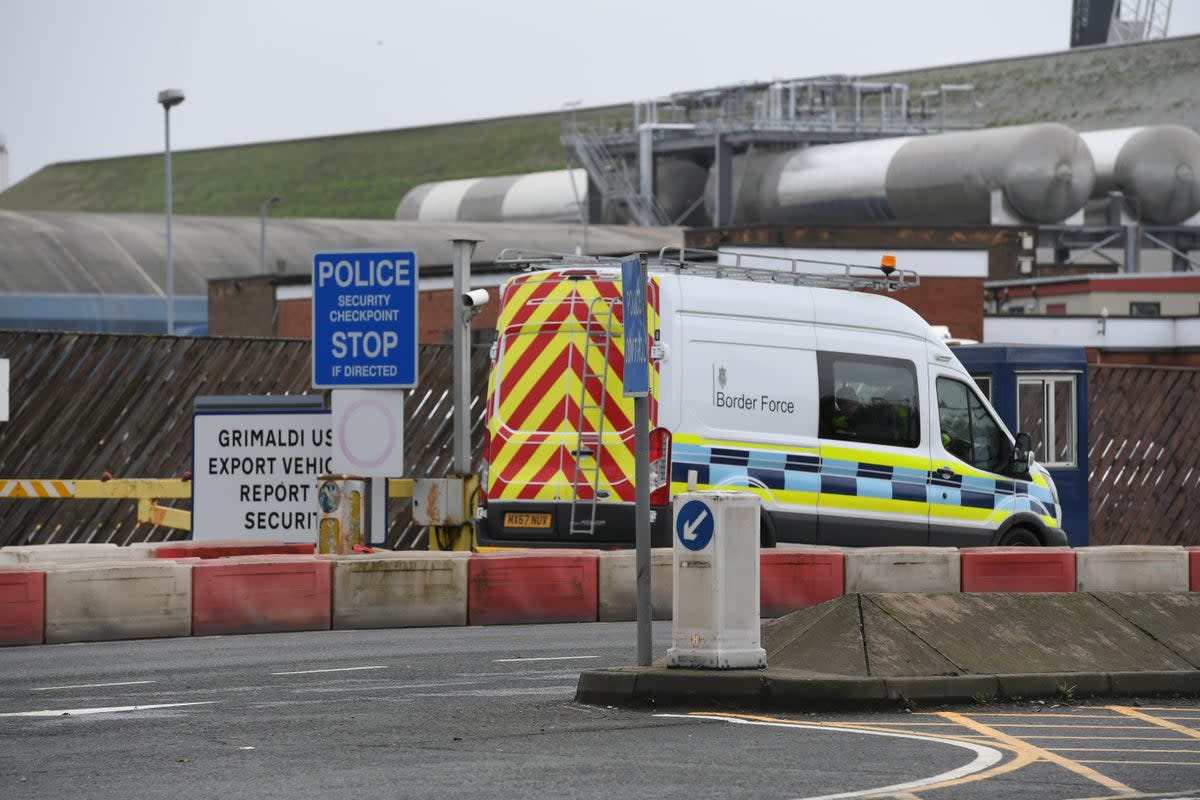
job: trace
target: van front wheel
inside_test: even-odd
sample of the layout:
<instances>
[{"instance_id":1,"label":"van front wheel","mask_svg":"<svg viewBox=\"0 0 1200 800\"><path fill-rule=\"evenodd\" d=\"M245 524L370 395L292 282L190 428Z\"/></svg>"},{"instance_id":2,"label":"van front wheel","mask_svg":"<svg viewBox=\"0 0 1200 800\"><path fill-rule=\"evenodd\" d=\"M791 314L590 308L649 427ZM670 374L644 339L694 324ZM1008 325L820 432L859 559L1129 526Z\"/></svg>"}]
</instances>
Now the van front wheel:
<instances>
[{"instance_id":1,"label":"van front wheel","mask_svg":"<svg viewBox=\"0 0 1200 800\"><path fill-rule=\"evenodd\" d=\"M760 511L760 548L772 548L776 547L777 540L774 522L770 515L764 511Z\"/></svg>"},{"instance_id":2,"label":"van front wheel","mask_svg":"<svg viewBox=\"0 0 1200 800\"><path fill-rule=\"evenodd\" d=\"M1041 542L1035 534L1027 528L1019 527L1014 527L1003 535L999 542L999 546L1041 546Z\"/></svg>"}]
</instances>

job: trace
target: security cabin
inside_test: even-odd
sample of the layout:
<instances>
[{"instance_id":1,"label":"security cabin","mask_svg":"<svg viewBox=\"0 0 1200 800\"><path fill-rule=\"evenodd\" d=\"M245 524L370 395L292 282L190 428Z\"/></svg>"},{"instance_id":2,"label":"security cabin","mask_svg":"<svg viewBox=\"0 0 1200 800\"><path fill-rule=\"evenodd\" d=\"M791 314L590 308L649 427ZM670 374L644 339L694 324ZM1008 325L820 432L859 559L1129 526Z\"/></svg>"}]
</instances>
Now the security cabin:
<instances>
[{"instance_id":1,"label":"security cabin","mask_svg":"<svg viewBox=\"0 0 1200 800\"><path fill-rule=\"evenodd\" d=\"M762 498L761 543L812 543L848 546L907 545L1063 545L1062 514L1054 484L1044 468L1029 461L1027 436L1012 436L949 348L921 317L886 293L920 283L917 274L885 265L884 272L784 259L767 267L685 261L664 252L650 263L646 313L650 342L650 462L653 546L670 546L672 495L694 490L745 489ZM619 261L570 257L542 260L504 253L501 260L545 267L512 277L501 289L499 318L488 383L485 495L476 531L479 545L624 547L634 545L635 471L633 400L623 396L623 310Z\"/></svg>"}]
</instances>

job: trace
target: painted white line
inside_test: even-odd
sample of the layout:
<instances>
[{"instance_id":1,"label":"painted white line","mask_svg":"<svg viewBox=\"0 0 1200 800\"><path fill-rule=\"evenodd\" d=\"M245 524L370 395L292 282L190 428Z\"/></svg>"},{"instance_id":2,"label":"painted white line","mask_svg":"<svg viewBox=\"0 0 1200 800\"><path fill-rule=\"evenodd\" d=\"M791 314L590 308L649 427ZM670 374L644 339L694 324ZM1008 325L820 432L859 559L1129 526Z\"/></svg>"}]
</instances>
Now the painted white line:
<instances>
[{"instance_id":1,"label":"painted white line","mask_svg":"<svg viewBox=\"0 0 1200 800\"><path fill-rule=\"evenodd\" d=\"M375 666L365 666L338 668L319 669L299 671L275 672L269 674L277 676L298 675L342 672L372 670L387 669L388 667L384 665L379 665Z\"/></svg>"},{"instance_id":2,"label":"painted white line","mask_svg":"<svg viewBox=\"0 0 1200 800\"><path fill-rule=\"evenodd\" d=\"M143 680L141 681L131 681L107 683L56 686L48 687L37 687L32 689L32 691L46 691L91 688L101 688L123 686L149 684L157 682L152 680Z\"/></svg>"},{"instance_id":3,"label":"painted white line","mask_svg":"<svg viewBox=\"0 0 1200 800\"><path fill-rule=\"evenodd\" d=\"M89 715L94 714L152 710L157 709L211 704L217 701L193 702L111 707L48 710L0 713L0 717L56 717Z\"/></svg>"},{"instance_id":4,"label":"painted white line","mask_svg":"<svg viewBox=\"0 0 1200 800\"><path fill-rule=\"evenodd\" d=\"M494 659L494 663L534 662L543 661L577 660L598 658L594 655L582 655L580 656L540 657Z\"/></svg>"},{"instance_id":5,"label":"painted white line","mask_svg":"<svg viewBox=\"0 0 1200 800\"><path fill-rule=\"evenodd\" d=\"M1001 752L993 748L969 742L939 737L843 727L834 727L815 724L774 722L698 714L658 714L654 716L687 719L703 719L741 724L785 728L798 728L834 732L908 739L920 741L932 741L969 750L975 753L975 758L964 766L933 776L908 782L875 788L804 798L802 800L836 800L896 793L914 790L929 785L957 779L982 771L999 762L1003 757Z\"/></svg>"}]
</instances>

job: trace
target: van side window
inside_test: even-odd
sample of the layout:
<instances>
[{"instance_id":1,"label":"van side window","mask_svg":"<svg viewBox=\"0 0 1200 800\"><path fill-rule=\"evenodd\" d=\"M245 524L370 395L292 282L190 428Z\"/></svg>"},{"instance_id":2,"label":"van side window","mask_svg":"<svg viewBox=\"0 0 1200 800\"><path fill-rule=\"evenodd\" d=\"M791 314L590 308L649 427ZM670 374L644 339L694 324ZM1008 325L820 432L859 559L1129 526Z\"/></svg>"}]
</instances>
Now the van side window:
<instances>
[{"instance_id":1,"label":"van side window","mask_svg":"<svg viewBox=\"0 0 1200 800\"><path fill-rule=\"evenodd\" d=\"M1002 472L1006 466L1007 439L976 394L960 381L939 377L936 382L940 430L943 447L953 456L984 471L993 472Z\"/></svg>"},{"instance_id":2,"label":"van side window","mask_svg":"<svg viewBox=\"0 0 1200 800\"><path fill-rule=\"evenodd\" d=\"M916 448L920 441L920 419L916 372L913 363L905 360L844 353L818 352L818 378L820 386L820 405L819 434L821 438Z\"/></svg>"}]
</instances>

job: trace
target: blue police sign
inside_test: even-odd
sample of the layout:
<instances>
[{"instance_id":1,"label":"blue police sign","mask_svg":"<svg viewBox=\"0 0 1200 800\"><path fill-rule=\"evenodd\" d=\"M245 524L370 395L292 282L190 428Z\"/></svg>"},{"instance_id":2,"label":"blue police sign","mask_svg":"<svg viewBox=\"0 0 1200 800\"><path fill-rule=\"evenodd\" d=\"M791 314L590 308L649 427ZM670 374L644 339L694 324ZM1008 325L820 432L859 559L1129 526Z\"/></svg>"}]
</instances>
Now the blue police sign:
<instances>
[{"instance_id":1,"label":"blue police sign","mask_svg":"<svg viewBox=\"0 0 1200 800\"><path fill-rule=\"evenodd\" d=\"M675 524L676 535L682 545L689 550L696 551L703 550L711 542L715 527L713 515L708 505L701 500L690 500L681 507L676 517Z\"/></svg>"},{"instance_id":2,"label":"blue police sign","mask_svg":"<svg viewBox=\"0 0 1200 800\"><path fill-rule=\"evenodd\" d=\"M417 382L417 263L415 251L389 252L316 253L313 260L313 334L312 338L313 386L319 388L412 388Z\"/></svg>"},{"instance_id":3,"label":"blue police sign","mask_svg":"<svg viewBox=\"0 0 1200 800\"><path fill-rule=\"evenodd\" d=\"M647 320L646 277L640 257L635 256L622 260L622 291L624 342L624 365L623 396L628 397L646 397L649 393L649 342Z\"/></svg>"}]
</instances>

